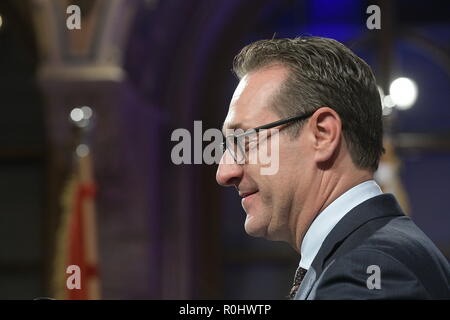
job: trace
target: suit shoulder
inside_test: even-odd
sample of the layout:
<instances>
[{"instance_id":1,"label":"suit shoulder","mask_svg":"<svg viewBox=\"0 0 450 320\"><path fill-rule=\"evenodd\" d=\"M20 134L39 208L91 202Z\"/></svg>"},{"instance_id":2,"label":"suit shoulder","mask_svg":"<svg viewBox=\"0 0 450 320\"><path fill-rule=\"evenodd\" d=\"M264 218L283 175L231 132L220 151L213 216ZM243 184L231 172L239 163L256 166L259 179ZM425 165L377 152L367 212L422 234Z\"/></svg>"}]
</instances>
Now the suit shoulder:
<instances>
[{"instance_id":1,"label":"suit shoulder","mask_svg":"<svg viewBox=\"0 0 450 320\"><path fill-rule=\"evenodd\" d=\"M366 281L369 276L370 270L379 270L383 277L385 286L383 292L371 291L369 296L388 298L430 298L437 299L441 298L450 299L450 267L447 260L432 242L413 222L409 217L402 216L391 220L379 229L371 230L372 234L351 250L339 256L330 263L327 271L323 274L325 284L331 279L347 278L342 283L353 283L352 290L361 289L365 294L367 289ZM370 229L370 225L359 231L366 232ZM352 235L346 241L352 241Z\"/></svg>"},{"instance_id":2,"label":"suit shoulder","mask_svg":"<svg viewBox=\"0 0 450 320\"><path fill-rule=\"evenodd\" d=\"M422 268L430 268L430 265L439 269L447 269L447 274L450 268L447 260L431 240L409 217L403 216L393 219L375 232L359 245L357 248L361 250L375 250L386 255L391 257L409 269L414 270Z\"/></svg>"}]
</instances>

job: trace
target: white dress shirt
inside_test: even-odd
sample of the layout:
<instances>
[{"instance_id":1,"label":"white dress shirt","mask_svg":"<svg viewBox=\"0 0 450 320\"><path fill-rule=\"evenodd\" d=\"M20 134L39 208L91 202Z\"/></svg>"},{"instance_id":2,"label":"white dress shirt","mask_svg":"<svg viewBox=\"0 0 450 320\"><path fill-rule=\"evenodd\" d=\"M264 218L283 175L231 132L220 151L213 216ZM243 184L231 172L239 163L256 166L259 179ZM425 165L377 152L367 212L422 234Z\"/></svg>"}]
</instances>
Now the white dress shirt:
<instances>
[{"instance_id":1,"label":"white dress shirt","mask_svg":"<svg viewBox=\"0 0 450 320\"><path fill-rule=\"evenodd\" d=\"M383 194L378 184L373 180L368 180L350 189L340 196L324 209L315 219L309 228L303 239L301 247L301 253L300 268L309 269L321 246L327 236L339 221L352 209L363 202L371 198Z\"/></svg>"}]
</instances>

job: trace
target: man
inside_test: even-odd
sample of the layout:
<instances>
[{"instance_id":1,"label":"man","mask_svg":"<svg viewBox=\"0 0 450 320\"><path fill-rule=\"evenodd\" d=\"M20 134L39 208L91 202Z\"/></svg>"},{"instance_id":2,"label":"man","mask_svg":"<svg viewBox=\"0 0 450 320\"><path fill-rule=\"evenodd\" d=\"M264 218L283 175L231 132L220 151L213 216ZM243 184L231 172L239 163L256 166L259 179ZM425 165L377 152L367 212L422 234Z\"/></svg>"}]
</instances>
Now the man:
<instances>
[{"instance_id":1,"label":"man","mask_svg":"<svg viewBox=\"0 0 450 320\"><path fill-rule=\"evenodd\" d=\"M308 37L307 38L263 40L248 45L234 58L234 71L241 80L232 98L223 129L227 148L218 167L216 179L222 186L234 186L242 198L242 204L246 213L245 230L249 235L289 243L301 256L290 297L294 299L450 299L450 264L426 235L401 210L392 194L383 194L373 177L383 151L382 140L382 109L375 79L368 65L342 44L332 39ZM270 143L272 135L278 137L278 171L271 175L261 175L259 163L247 161L254 149L228 132L237 128L245 130L256 128L255 133L268 132L266 140L253 140L253 144Z\"/></svg>"}]
</instances>

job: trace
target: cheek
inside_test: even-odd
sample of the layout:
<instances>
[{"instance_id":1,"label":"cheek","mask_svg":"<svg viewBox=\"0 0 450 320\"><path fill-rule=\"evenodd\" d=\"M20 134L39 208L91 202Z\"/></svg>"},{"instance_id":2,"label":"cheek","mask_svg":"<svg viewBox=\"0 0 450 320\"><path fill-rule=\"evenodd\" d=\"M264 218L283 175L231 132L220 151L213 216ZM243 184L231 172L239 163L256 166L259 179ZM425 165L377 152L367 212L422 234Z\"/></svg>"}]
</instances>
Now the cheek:
<instances>
[{"instance_id":1,"label":"cheek","mask_svg":"<svg viewBox=\"0 0 450 320\"><path fill-rule=\"evenodd\" d=\"M286 190L286 182L282 179L277 176L273 176L272 179L268 178L264 179L260 186L261 201L263 202L265 206L272 207L279 206L277 203L284 201L284 197Z\"/></svg>"},{"instance_id":2,"label":"cheek","mask_svg":"<svg viewBox=\"0 0 450 320\"><path fill-rule=\"evenodd\" d=\"M299 184L302 180L300 176L301 172L291 164L289 165L280 166L279 170L276 175L268 177L265 183L267 187L270 194L270 200L274 206L278 207L282 207L286 206L292 197L295 191Z\"/></svg>"}]
</instances>

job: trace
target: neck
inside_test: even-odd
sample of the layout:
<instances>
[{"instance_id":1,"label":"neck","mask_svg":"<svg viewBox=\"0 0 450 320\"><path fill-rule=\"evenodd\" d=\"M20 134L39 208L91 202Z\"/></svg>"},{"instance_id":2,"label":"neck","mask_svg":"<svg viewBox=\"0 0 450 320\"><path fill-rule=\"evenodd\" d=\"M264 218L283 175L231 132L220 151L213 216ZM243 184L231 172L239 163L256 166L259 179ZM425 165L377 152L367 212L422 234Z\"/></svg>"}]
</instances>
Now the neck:
<instances>
[{"instance_id":1,"label":"neck","mask_svg":"<svg viewBox=\"0 0 450 320\"><path fill-rule=\"evenodd\" d=\"M311 195L306 198L298 214L296 223L294 224L295 228L290 244L299 254L303 239L308 229L316 217L331 203L344 193L353 187L365 181L373 179L373 173L368 170L360 170L356 169L349 173L338 175L333 175L326 171L323 171L318 174L319 177L314 184L310 186L308 194Z\"/></svg>"}]
</instances>

